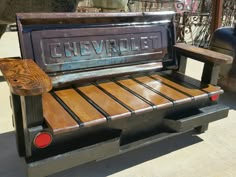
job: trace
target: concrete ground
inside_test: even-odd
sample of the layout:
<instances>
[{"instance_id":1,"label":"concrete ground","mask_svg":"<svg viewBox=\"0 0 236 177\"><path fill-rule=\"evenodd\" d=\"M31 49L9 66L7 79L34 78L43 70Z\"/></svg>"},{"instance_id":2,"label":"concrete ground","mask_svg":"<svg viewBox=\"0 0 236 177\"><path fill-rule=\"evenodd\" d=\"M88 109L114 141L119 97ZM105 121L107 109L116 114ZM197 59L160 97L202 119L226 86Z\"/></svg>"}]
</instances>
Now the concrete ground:
<instances>
[{"instance_id":1,"label":"concrete ground","mask_svg":"<svg viewBox=\"0 0 236 177\"><path fill-rule=\"evenodd\" d=\"M188 133L182 135L178 137L172 138L132 152L108 159L100 162L88 164L65 171L50 177L103 177L107 176L114 177L129 177L133 176L138 177L236 177L236 103L236 94L230 93L226 93L221 98L221 102L227 105L231 108L228 118L210 124L209 130L205 133L197 136L193 136ZM23 159L20 159L17 154L14 135L11 118L11 110L9 104L9 91L6 82L0 82L0 168L0 177L26 177L25 168ZM17 36L16 33L10 32L5 34L0 41L0 57L20 56ZM196 78L200 78L202 66L200 63L190 60L188 63L188 69L187 74Z\"/></svg>"}]
</instances>

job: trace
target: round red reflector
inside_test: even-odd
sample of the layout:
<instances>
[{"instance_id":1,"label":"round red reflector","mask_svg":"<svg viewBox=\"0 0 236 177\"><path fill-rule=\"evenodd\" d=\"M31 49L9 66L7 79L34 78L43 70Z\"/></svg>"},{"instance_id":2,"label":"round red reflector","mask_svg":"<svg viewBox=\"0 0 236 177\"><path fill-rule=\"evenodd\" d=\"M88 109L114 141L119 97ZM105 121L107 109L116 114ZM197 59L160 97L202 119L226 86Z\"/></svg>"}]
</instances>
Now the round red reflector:
<instances>
[{"instance_id":1,"label":"round red reflector","mask_svg":"<svg viewBox=\"0 0 236 177\"><path fill-rule=\"evenodd\" d=\"M217 101L219 99L219 95L217 94L212 96L211 97L212 102L213 101Z\"/></svg>"},{"instance_id":2,"label":"round red reflector","mask_svg":"<svg viewBox=\"0 0 236 177\"><path fill-rule=\"evenodd\" d=\"M50 134L47 132L42 132L38 134L37 134L34 140L34 145L38 148L44 148L50 145L52 141L52 137L51 134Z\"/></svg>"}]
</instances>

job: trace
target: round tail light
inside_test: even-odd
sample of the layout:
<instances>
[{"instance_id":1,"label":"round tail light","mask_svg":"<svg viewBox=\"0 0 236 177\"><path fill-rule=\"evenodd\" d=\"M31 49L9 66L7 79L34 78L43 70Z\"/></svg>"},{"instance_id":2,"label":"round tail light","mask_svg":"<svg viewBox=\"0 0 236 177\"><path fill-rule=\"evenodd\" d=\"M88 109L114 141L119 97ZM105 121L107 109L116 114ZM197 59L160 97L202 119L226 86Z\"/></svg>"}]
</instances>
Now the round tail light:
<instances>
[{"instance_id":1,"label":"round tail light","mask_svg":"<svg viewBox=\"0 0 236 177\"><path fill-rule=\"evenodd\" d=\"M219 98L219 94L215 94L217 95L214 95L210 97L212 101L217 101Z\"/></svg>"},{"instance_id":2,"label":"round tail light","mask_svg":"<svg viewBox=\"0 0 236 177\"><path fill-rule=\"evenodd\" d=\"M45 148L51 144L52 140L52 135L50 133L46 132L42 132L38 133L35 137L34 142L35 147L40 148Z\"/></svg>"}]
</instances>

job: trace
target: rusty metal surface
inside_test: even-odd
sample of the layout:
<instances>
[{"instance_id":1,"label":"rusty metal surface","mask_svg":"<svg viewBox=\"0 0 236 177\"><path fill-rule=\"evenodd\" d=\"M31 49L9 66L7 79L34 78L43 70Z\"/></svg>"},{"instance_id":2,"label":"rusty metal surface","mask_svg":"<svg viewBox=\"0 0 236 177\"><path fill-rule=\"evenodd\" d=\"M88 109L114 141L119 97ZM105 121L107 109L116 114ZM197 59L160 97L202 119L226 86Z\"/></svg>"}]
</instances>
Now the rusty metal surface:
<instances>
[{"instance_id":1,"label":"rusty metal surface","mask_svg":"<svg viewBox=\"0 0 236 177\"><path fill-rule=\"evenodd\" d=\"M87 81L93 81L99 79L104 79L117 76L121 76L127 74L131 74L141 72L146 72L155 71L163 69L163 65L162 62L155 62L153 63L141 64L133 66L116 67L99 70L94 70L82 72L69 73L65 75L62 75L64 74L53 76L55 75L51 75L51 79L54 86L55 87L63 87L68 85L68 86L72 83L76 83L79 79L80 83Z\"/></svg>"},{"instance_id":2,"label":"rusty metal surface","mask_svg":"<svg viewBox=\"0 0 236 177\"><path fill-rule=\"evenodd\" d=\"M60 21L64 23L65 21L63 20L67 19L71 22L73 22L73 19L90 18L96 19L99 18L104 18L108 17L113 18L112 20L120 19L126 17L126 18L131 17L142 18L146 20L144 21L150 21L150 17L154 17L155 20L168 20L173 18L173 15L175 15L175 12L171 11L160 11L158 12L137 12L121 13L117 12L113 13L17 13L17 19L22 20L24 20L32 23L32 20L39 20L39 19L43 20L50 19L54 19L54 21ZM128 21L128 19L123 19L123 22ZM43 24L44 24L42 20L41 22Z\"/></svg>"},{"instance_id":3,"label":"rusty metal surface","mask_svg":"<svg viewBox=\"0 0 236 177\"><path fill-rule=\"evenodd\" d=\"M166 33L166 24L157 26L155 25L146 25L122 27L99 28L58 30L52 30L34 31L31 33L33 42L33 49L35 57L35 61L47 72L53 72L64 71L110 65L137 62L147 62L153 60L161 60L167 53L167 40L165 39ZM144 28L141 32L139 28Z\"/></svg>"},{"instance_id":4,"label":"rusty metal surface","mask_svg":"<svg viewBox=\"0 0 236 177\"><path fill-rule=\"evenodd\" d=\"M103 76L102 69L114 67L123 67L122 73L125 73L124 66L134 66L147 63L166 62L165 66L175 65L172 46L175 43L173 27L174 12L153 12L151 13L103 13L95 14L91 13L85 14L66 13L50 14L45 13L37 14L17 14L17 20L22 54L23 58L33 58L38 65L46 72L54 76L54 80L57 75L65 75L71 73L79 72L82 77L84 72L90 70L99 70ZM136 67L128 67L126 73L134 71L138 71ZM141 69L149 70L150 66Z\"/></svg>"}]
</instances>

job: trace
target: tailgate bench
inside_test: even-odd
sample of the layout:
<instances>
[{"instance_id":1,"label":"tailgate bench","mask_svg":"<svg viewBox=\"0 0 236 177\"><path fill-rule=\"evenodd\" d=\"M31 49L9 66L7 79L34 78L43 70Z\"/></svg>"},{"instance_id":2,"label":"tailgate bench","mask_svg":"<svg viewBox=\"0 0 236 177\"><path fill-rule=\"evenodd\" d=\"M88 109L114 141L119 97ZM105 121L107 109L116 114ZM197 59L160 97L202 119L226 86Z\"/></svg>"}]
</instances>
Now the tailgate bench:
<instances>
[{"instance_id":1,"label":"tailgate bench","mask_svg":"<svg viewBox=\"0 0 236 177\"><path fill-rule=\"evenodd\" d=\"M100 160L132 150L190 130L195 129L198 134L207 130L208 123L228 116L228 107L217 104L218 96L224 92L216 84L220 64L228 64L232 62L232 57L207 50L198 48L184 44L175 44L174 12L156 12L154 13L129 13L118 14L114 13L94 14L61 13L55 14L46 13L24 14L17 14L17 21L21 50L23 59L0 59L0 68L11 90L11 103L19 155L25 158L28 168L28 176L44 176L91 161ZM201 82L184 74L187 56L205 63Z\"/></svg>"}]
</instances>

